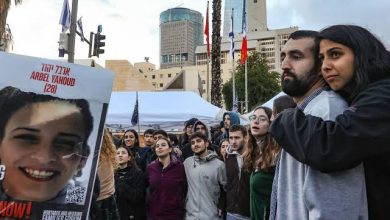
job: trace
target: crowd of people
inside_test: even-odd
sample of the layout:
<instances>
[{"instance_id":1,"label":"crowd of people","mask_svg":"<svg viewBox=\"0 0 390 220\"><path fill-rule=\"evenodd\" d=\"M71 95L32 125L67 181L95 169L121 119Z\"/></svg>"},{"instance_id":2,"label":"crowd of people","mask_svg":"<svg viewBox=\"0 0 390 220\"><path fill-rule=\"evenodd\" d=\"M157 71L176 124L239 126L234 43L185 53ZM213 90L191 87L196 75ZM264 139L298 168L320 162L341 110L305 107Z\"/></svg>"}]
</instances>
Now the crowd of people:
<instances>
[{"instance_id":1,"label":"crowd of people","mask_svg":"<svg viewBox=\"0 0 390 220\"><path fill-rule=\"evenodd\" d=\"M216 129L195 118L189 119L183 126L183 133L178 137L163 130L147 130L143 132L143 145L136 130L126 130L118 140L105 130L98 168L100 184L100 193L93 205L96 219L206 220L221 219L233 220L294 219L388 219L386 208L390 207L390 128L390 53L374 35L362 27L351 25L333 25L318 32L302 30L292 33L282 49L281 86L286 95L275 99L273 109L259 105L250 112L248 125L241 125L239 115L234 112L225 112L220 128Z\"/></svg>"}]
</instances>

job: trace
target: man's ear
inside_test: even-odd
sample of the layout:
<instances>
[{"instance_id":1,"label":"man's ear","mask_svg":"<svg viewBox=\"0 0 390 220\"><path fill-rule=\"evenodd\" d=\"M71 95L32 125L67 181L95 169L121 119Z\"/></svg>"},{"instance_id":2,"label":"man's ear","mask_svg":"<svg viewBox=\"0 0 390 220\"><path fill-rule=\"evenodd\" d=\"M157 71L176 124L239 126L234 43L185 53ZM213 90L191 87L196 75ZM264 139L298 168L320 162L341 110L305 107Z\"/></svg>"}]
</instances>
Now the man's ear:
<instances>
[{"instance_id":1,"label":"man's ear","mask_svg":"<svg viewBox=\"0 0 390 220\"><path fill-rule=\"evenodd\" d=\"M206 139L205 144L206 148L210 147L209 146L209 141L207 140Z\"/></svg>"}]
</instances>

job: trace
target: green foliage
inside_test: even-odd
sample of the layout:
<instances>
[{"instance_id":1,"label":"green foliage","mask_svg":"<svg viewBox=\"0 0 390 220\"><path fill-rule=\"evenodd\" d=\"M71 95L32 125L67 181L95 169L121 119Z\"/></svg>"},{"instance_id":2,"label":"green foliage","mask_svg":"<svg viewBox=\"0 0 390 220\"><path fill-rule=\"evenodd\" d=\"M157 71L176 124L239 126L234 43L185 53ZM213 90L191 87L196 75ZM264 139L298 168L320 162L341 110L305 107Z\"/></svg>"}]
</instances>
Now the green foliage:
<instances>
[{"instance_id":1,"label":"green foliage","mask_svg":"<svg viewBox=\"0 0 390 220\"><path fill-rule=\"evenodd\" d=\"M274 71L270 71L266 60L260 53L256 51L252 51L248 57L247 64L248 90L248 103L249 111L256 106L262 104L274 96L281 91L280 82L280 74ZM238 61L238 65L235 72L235 81L236 93L238 97L238 101L245 101L245 64L240 65ZM223 85L222 91L227 110L231 110L233 103L232 92L232 78ZM239 103L239 111L243 112L240 108L241 105Z\"/></svg>"}]
</instances>

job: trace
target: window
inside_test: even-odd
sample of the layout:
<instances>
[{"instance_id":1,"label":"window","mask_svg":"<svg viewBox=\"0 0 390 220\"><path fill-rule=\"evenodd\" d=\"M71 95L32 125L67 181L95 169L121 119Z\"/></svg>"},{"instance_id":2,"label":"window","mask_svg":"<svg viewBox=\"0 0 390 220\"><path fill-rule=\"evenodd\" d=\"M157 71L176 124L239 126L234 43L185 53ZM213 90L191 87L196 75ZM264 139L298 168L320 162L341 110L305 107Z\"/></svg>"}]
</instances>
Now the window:
<instances>
[{"instance_id":1,"label":"window","mask_svg":"<svg viewBox=\"0 0 390 220\"><path fill-rule=\"evenodd\" d=\"M254 0L254 3L257 3L257 0Z\"/></svg>"},{"instance_id":2,"label":"window","mask_svg":"<svg viewBox=\"0 0 390 220\"><path fill-rule=\"evenodd\" d=\"M202 80L202 84L206 84L205 80Z\"/></svg>"},{"instance_id":3,"label":"window","mask_svg":"<svg viewBox=\"0 0 390 220\"><path fill-rule=\"evenodd\" d=\"M168 77L169 78L171 78L171 74L169 72Z\"/></svg>"},{"instance_id":4,"label":"window","mask_svg":"<svg viewBox=\"0 0 390 220\"><path fill-rule=\"evenodd\" d=\"M163 74L160 74L160 78L163 78Z\"/></svg>"},{"instance_id":5,"label":"window","mask_svg":"<svg viewBox=\"0 0 390 220\"><path fill-rule=\"evenodd\" d=\"M160 83L159 86L162 87L163 87L163 83Z\"/></svg>"},{"instance_id":6,"label":"window","mask_svg":"<svg viewBox=\"0 0 390 220\"><path fill-rule=\"evenodd\" d=\"M152 79L155 79L155 75L152 75Z\"/></svg>"}]
</instances>

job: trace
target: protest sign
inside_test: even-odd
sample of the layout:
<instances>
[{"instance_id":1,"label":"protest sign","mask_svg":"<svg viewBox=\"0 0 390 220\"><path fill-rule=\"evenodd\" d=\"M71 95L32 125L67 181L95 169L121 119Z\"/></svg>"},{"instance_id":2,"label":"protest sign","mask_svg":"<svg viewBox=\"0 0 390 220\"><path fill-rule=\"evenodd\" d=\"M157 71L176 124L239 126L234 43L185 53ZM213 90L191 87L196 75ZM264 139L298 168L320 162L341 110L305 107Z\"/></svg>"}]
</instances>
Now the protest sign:
<instances>
[{"instance_id":1,"label":"protest sign","mask_svg":"<svg viewBox=\"0 0 390 220\"><path fill-rule=\"evenodd\" d=\"M0 52L0 70L1 74L0 87L0 219L87 219L91 200L105 118L112 88L113 74L106 70L51 60L11 54Z\"/></svg>"}]
</instances>

